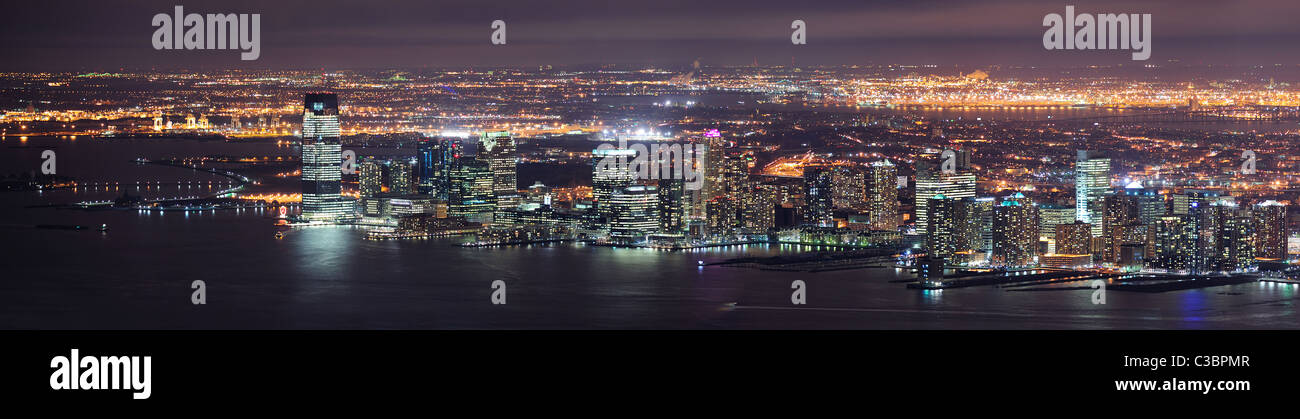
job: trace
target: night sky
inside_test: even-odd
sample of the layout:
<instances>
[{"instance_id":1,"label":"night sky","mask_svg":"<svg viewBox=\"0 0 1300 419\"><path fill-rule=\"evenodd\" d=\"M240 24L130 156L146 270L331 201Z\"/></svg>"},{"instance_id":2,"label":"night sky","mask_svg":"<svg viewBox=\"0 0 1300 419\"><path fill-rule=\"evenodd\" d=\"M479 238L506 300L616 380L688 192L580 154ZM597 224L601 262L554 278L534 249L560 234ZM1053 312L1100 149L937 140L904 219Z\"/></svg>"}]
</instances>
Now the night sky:
<instances>
[{"instance_id":1,"label":"night sky","mask_svg":"<svg viewBox=\"0 0 1300 419\"><path fill-rule=\"evenodd\" d=\"M698 58L703 65L785 64L810 65L870 64L1061 65L1130 63L1128 51L1045 51L1042 44L1044 14L1061 13L1072 3L1080 13L1152 13L1154 38L1150 63L1235 65L1300 64L1300 2L1289 0L1212 1L1208 0L1135 1L929 0L884 1L756 0L613 0L333 1L49 1L6 2L0 15L0 70L32 71L250 68L335 69L622 64L685 67ZM153 14L171 13L175 4L184 4L187 13L261 13L261 59L241 62L236 51L155 51L151 45ZM490 45L491 22L498 18L508 22L508 46ZM797 18L808 23L808 45L790 45L790 23Z\"/></svg>"}]
</instances>

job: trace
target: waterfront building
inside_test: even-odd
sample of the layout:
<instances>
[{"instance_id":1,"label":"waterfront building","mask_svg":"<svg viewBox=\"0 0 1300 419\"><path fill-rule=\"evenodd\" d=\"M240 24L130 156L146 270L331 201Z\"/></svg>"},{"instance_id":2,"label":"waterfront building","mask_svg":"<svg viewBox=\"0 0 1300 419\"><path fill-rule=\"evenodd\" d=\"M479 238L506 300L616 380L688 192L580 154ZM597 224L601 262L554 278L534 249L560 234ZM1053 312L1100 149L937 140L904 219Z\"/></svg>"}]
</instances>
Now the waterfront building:
<instances>
[{"instance_id":1,"label":"waterfront building","mask_svg":"<svg viewBox=\"0 0 1300 419\"><path fill-rule=\"evenodd\" d=\"M999 266L1017 267L1033 265L1037 261L1038 251L1038 230L1037 209L1030 200L1021 193L1005 198L994 207L992 264Z\"/></svg>"},{"instance_id":2,"label":"waterfront building","mask_svg":"<svg viewBox=\"0 0 1300 419\"><path fill-rule=\"evenodd\" d=\"M496 132L484 132L480 137L478 154L480 160L488 161L493 177L493 189L498 209L509 208L519 204L520 196L518 191L517 176L518 156L516 152L516 144L509 132L503 131Z\"/></svg>"},{"instance_id":3,"label":"waterfront building","mask_svg":"<svg viewBox=\"0 0 1300 419\"><path fill-rule=\"evenodd\" d=\"M1100 157L1094 151L1078 150L1075 169L1076 220L1092 224L1093 228L1092 235L1097 238L1104 234L1104 226L1100 219L1102 215L1103 198L1110 189L1110 181L1111 159L1104 157Z\"/></svg>"},{"instance_id":4,"label":"waterfront building","mask_svg":"<svg viewBox=\"0 0 1300 419\"><path fill-rule=\"evenodd\" d=\"M659 229L658 192L656 187L643 185L633 185L617 189L611 196L609 201L610 213L610 237L612 241L624 243L632 243L644 241L648 235L655 233Z\"/></svg>"},{"instance_id":5,"label":"waterfront building","mask_svg":"<svg viewBox=\"0 0 1300 419\"><path fill-rule=\"evenodd\" d=\"M834 174L832 168L825 166L806 166L803 173L806 195L805 223L816 226L827 227L833 226L833 216Z\"/></svg>"},{"instance_id":6,"label":"waterfront building","mask_svg":"<svg viewBox=\"0 0 1300 419\"><path fill-rule=\"evenodd\" d=\"M871 218L870 227L874 230L880 230L897 231L901 223L897 183L897 167L887 159L871 163L866 179L868 190L866 196L868 213Z\"/></svg>"},{"instance_id":7,"label":"waterfront building","mask_svg":"<svg viewBox=\"0 0 1300 419\"><path fill-rule=\"evenodd\" d=\"M1286 226L1287 206L1276 201L1270 200L1253 205L1252 212L1253 246L1256 258L1278 260L1285 260L1287 256L1287 231Z\"/></svg>"},{"instance_id":8,"label":"waterfront building","mask_svg":"<svg viewBox=\"0 0 1300 419\"><path fill-rule=\"evenodd\" d=\"M305 94L301 135L301 148L302 218L309 221L332 222L351 216L354 204L352 200L344 198L341 193L341 171L342 157L338 103L335 93Z\"/></svg>"},{"instance_id":9,"label":"waterfront building","mask_svg":"<svg viewBox=\"0 0 1300 419\"><path fill-rule=\"evenodd\" d=\"M478 160L472 157L463 157L458 160L455 168L450 172L449 211L449 216L462 218L468 221L491 225L496 206L493 188L493 175L488 162Z\"/></svg>"}]
</instances>

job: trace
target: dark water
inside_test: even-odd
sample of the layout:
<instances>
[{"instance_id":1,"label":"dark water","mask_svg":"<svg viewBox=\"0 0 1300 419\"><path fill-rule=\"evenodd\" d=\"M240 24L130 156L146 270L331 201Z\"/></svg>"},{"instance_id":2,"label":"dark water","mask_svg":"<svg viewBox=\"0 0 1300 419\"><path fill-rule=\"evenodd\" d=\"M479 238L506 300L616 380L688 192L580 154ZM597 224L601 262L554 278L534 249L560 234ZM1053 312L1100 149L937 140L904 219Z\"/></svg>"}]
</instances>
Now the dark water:
<instances>
[{"instance_id":1,"label":"dark water","mask_svg":"<svg viewBox=\"0 0 1300 419\"><path fill-rule=\"evenodd\" d=\"M767 255L801 250L791 246L745 246L681 252L562 245L476 249L454 247L455 239L379 242L362 240L362 231L340 226L292 230L277 240L268 214L252 210L154 214L131 211L78 211L24 206L115 196L119 189L0 193L0 231L4 242L0 270L0 328L224 329L231 328L746 328L780 329L857 328L1178 328L1297 328L1296 286L1249 284L1156 294L1109 292L1106 305L1092 305L1089 291L1012 292L987 286L923 293L889 281L911 277L893 269L870 269L815 273L789 273L697 265L699 261L715 261L742 255ZM121 143L32 139L29 146L58 145L60 173L87 180L181 179L212 180L212 176L177 168L131 165L130 158L213 152L289 153L270 144L246 144L140 141ZM0 150L0 163L9 171L35 164L40 148ZM111 232L40 230L34 224L106 224ZM790 305L791 282L797 279L808 284L807 306ZM192 305L190 283L201 279L208 285L207 305ZM491 305L492 281L500 279L507 283L507 305ZM172 190L142 191L145 196L167 196Z\"/></svg>"}]
</instances>

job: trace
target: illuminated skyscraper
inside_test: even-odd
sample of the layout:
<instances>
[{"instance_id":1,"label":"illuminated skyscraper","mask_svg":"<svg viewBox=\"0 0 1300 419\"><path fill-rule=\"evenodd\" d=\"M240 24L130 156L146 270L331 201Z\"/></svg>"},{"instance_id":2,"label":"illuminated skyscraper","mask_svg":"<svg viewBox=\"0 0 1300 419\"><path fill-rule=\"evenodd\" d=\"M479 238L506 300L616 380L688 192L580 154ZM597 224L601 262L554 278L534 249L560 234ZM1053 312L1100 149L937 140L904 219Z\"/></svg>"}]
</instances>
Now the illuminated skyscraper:
<instances>
[{"instance_id":1,"label":"illuminated skyscraper","mask_svg":"<svg viewBox=\"0 0 1300 419\"><path fill-rule=\"evenodd\" d=\"M337 95L333 94L306 94L304 104L301 148L302 150L302 218L311 221L322 221L331 222L351 215L354 202L341 196L341 172L342 156Z\"/></svg>"},{"instance_id":2,"label":"illuminated skyscraper","mask_svg":"<svg viewBox=\"0 0 1300 419\"><path fill-rule=\"evenodd\" d=\"M1075 168L1076 188L1076 220L1094 225L1092 233L1095 238L1103 235L1104 229L1100 219L1102 212L1103 198L1110 189L1110 178L1111 162L1109 158L1095 156L1092 152L1085 150L1078 150Z\"/></svg>"},{"instance_id":3,"label":"illuminated skyscraper","mask_svg":"<svg viewBox=\"0 0 1300 419\"><path fill-rule=\"evenodd\" d=\"M742 220L742 227L750 234L762 234L775 227L775 212L777 204L777 188L772 185L750 183L748 192L743 195L742 207L740 211Z\"/></svg>"},{"instance_id":4,"label":"illuminated skyscraper","mask_svg":"<svg viewBox=\"0 0 1300 419\"><path fill-rule=\"evenodd\" d=\"M1171 215L1159 217L1155 226L1153 258L1147 261L1148 267L1173 271L1186 271L1192 269L1193 256L1196 245L1196 235L1195 224L1190 220L1190 216L1183 216Z\"/></svg>"},{"instance_id":5,"label":"illuminated skyscraper","mask_svg":"<svg viewBox=\"0 0 1300 419\"><path fill-rule=\"evenodd\" d=\"M805 223L823 227L833 226L833 214L834 174L832 168L824 166L806 166L804 170L806 208L805 213Z\"/></svg>"},{"instance_id":6,"label":"illuminated skyscraper","mask_svg":"<svg viewBox=\"0 0 1300 419\"><path fill-rule=\"evenodd\" d=\"M664 179L658 181L658 195L659 231L668 234L677 234L684 231L686 218L684 204L686 199L685 188L685 183L683 179Z\"/></svg>"},{"instance_id":7,"label":"illuminated skyscraper","mask_svg":"<svg viewBox=\"0 0 1300 419\"><path fill-rule=\"evenodd\" d=\"M1255 256L1252 241L1254 237L1252 218L1249 209L1240 208L1236 204L1224 201L1220 201L1211 205L1210 215L1213 219L1212 223L1202 224L1202 234L1211 233L1213 242L1213 253L1209 261L1209 266L1203 266L1199 268L1215 271L1240 271L1248 269L1255 265Z\"/></svg>"},{"instance_id":8,"label":"illuminated skyscraper","mask_svg":"<svg viewBox=\"0 0 1300 419\"><path fill-rule=\"evenodd\" d=\"M927 231L929 217L927 209L929 197L940 194L950 198L974 198L976 190L976 178L974 174L943 174L928 167L918 167L915 189L916 197L915 201L916 227L918 232Z\"/></svg>"},{"instance_id":9,"label":"illuminated skyscraper","mask_svg":"<svg viewBox=\"0 0 1300 419\"><path fill-rule=\"evenodd\" d=\"M456 167L450 171L449 215L453 217L461 217L469 221L491 224L493 220L493 214L496 207L493 186L494 178L488 163L471 157L461 157L457 163Z\"/></svg>"},{"instance_id":10,"label":"illuminated skyscraper","mask_svg":"<svg viewBox=\"0 0 1300 419\"><path fill-rule=\"evenodd\" d=\"M391 160L388 164L389 193L406 195L415 193L417 187L414 175L416 169L410 160L403 158Z\"/></svg>"},{"instance_id":11,"label":"illuminated skyscraper","mask_svg":"<svg viewBox=\"0 0 1300 419\"><path fill-rule=\"evenodd\" d=\"M1118 263L1122 244L1145 243L1145 239L1131 242L1131 232L1137 229L1136 226L1141 225L1138 221L1139 213L1139 202L1136 196L1120 193L1102 197L1102 212L1099 220L1103 226L1101 262ZM1098 214L1094 214L1093 219L1098 218Z\"/></svg>"},{"instance_id":12,"label":"illuminated skyscraper","mask_svg":"<svg viewBox=\"0 0 1300 419\"><path fill-rule=\"evenodd\" d=\"M416 171L417 175L418 193L428 195L437 195L437 189L440 183L437 174L441 151L441 145L436 139L428 138L420 138L417 143L417 167Z\"/></svg>"},{"instance_id":13,"label":"illuminated skyscraper","mask_svg":"<svg viewBox=\"0 0 1300 419\"><path fill-rule=\"evenodd\" d=\"M634 185L617 189L611 196L608 202L611 214L610 225L610 236L613 241L628 243L643 241L649 235L659 230L658 194L655 186Z\"/></svg>"},{"instance_id":14,"label":"illuminated skyscraper","mask_svg":"<svg viewBox=\"0 0 1300 419\"><path fill-rule=\"evenodd\" d=\"M860 209L865 207L866 201L866 180L863 171L848 167L838 166L833 168L833 204L834 208L845 208Z\"/></svg>"},{"instance_id":15,"label":"illuminated skyscraper","mask_svg":"<svg viewBox=\"0 0 1300 419\"><path fill-rule=\"evenodd\" d=\"M724 235L733 233L737 223L737 212L736 203L726 196L719 196L707 201L705 206L707 212L705 221L709 235Z\"/></svg>"},{"instance_id":16,"label":"illuminated skyscraper","mask_svg":"<svg viewBox=\"0 0 1300 419\"><path fill-rule=\"evenodd\" d=\"M1035 263L1038 255L1038 230L1037 209L1030 200L1020 193L1003 199L994 209L992 264L1000 266L1029 266Z\"/></svg>"},{"instance_id":17,"label":"illuminated skyscraper","mask_svg":"<svg viewBox=\"0 0 1300 419\"><path fill-rule=\"evenodd\" d=\"M704 179L702 198L706 201L726 193L725 176L724 177L726 160L724 158L726 141L719 136L705 138L705 155L703 171Z\"/></svg>"},{"instance_id":18,"label":"illuminated skyscraper","mask_svg":"<svg viewBox=\"0 0 1300 419\"><path fill-rule=\"evenodd\" d=\"M597 149L592 152L593 166L592 184L595 215L603 223L608 223L612 216L611 211L610 200L615 191L633 184L635 178L628 169L631 159L635 157L636 151L631 149Z\"/></svg>"},{"instance_id":19,"label":"illuminated skyscraper","mask_svg":"<svg viewBox=\"0 0 1300 419\"><path fill-rule=\"evenodd\" d=\"M1256 204L1252 210L1255 257L1259 258L1285 260L1287 255L1286 212L1287 214L1287 207L1279 202L1270 200Z\"/></svg>"},{"instance_id":20,"label":"illuminated skyscraper","mask_svg":"<svg viewBox=\"0 0 1300 419\"><path fill-rule=\"evenodd\" d=\"M1044 204L1039 206L1039 222L1040 236L1049 239L1053 239L1057 241L1058 254L1060 247L1060 238L1055 235L1058 230L1057 226L1064 224L1072 224L1076 222L1075 209L1073 206L1065 206L1050 204Z\"/></svg>"},{"instance_id":21,"label":"illuminated skyscraper","mask_svg":"<svg viewBox=\"0 0 1300 419\"><path fill-rule=\"evenodd\" d=\"M367 159L358 165L359 191L360 198L372 198L377 196L383 192L383 165L379 162L373 159Z\"/></svg>"},{"instance_id":22,"label":"illuminated skyscraper","mask_svg":"<svg viewBox=\"0 0 1300 419\"><path fill-rule=\"evenodd\" d=\"M872 163L866 179L868 188L866 199L868 212L871 218L871 230L883 230L896 231L901 224L897 184L897 167L888 160L883 160Z\"/></svg>"},{"instance_id":23,"label":"illuminated skyscraper","mask_svg":"<svg viewBox=\"0 0 1300 419\"><path fill-rule=\"evenodd\" d=\"M931 222L927 224L926 239L926 246L929 256L939 257L951 260L956 253L969 251L973 249L978 241L977 226L977 214L974 198L953 198L940 194L936 194L929 199L927 207L931 209Z\"/></svg>"},{"instance_id":24,"label":"illuminated skyscraper","mask_svg":"<svg viewBox=\"0 0 1300 419\"><path fill-rule=\"evenodd\" d=\"M520 199L517 182L517 171L518 159L515 142L508 131L484 132L480 138L478 154L480 160L488 161L493 175L493 188L498 208L511 208L518 204Z\"/></svg>"},{"instance_id":25,"label":"illuminated skyscraper","mask_svg":"<svg viewBox=\"0 0 1300 419\"><path fill-rule=\"evenodd\" d=\"M1092 240L1090 224L1075 221L1067 224L1056 224L1054 236L1055 244L1055 253L1069 255L1091 255L1091 246Z\"/></svg>"}]
</instances>

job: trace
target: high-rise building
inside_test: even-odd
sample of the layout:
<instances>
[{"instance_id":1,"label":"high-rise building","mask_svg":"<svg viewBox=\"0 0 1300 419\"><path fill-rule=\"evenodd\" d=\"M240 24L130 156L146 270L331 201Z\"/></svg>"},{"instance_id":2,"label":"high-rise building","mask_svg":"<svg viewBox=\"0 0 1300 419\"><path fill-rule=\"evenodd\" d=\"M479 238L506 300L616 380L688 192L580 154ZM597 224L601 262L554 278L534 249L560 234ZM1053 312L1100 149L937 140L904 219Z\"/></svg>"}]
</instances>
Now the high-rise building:
<instances>
[{"instance_id":1,"label":"high-rise building","mask_svg":"<svg viewBox=\"0 0 1300 419\"><path fill-rule=\"evenodd\" d=\"M1195 223L1191 222L1190 216L1171 215L1159 217L1155 226L1153 257L1146 262L1149 267L1173 271L1186 271L1192 269L1193 253L1196 246L1196 236Z\"/></svg>"},{"instance_id":2,"label":"high-rise building","mask_svg":"<svg viewBox=\"0 0 1300 419\"><path fill-rule=\"evenodd\" d=\"M493 188L498 208L511 208L518 205L520 198L517 182L517 171L518 159L515 142L508 131L486 132L482 134L479 144L479 159L487 161L493 174Z\"/></svg>"},{"instance_id":3,"label":"high-rise building","mask_svg":"<svg viewBox=\"0 0 1300 419\"><path fill-rule=\"evenodd\" d=\"M1075 221L1067 224L1058 224L1055 226L1056 232L1054 233L1055 249L1055 254L1084 255L1091 255L1091 245L1092 241L1091 230L1091 226L1087 223Z\"/></svg>"},{"instance_id":4,"label":"high-rise building","mask_svg":"<svg viewBox=\"0 0 1300 419\"><path fill-rule=\"evenodd\" d=\"M994 209L992 264L1000 266L1030 266L1036 262L1038 254L1038 230L1037 207L1020 192L1012 196L1004 198Z\"/></svg>"},{"instance_id":5,"label":"high-rise building","mask_svg":"<svg viewBox=\"0 0 1300 419\"><path fill-rule=\"evenodd\" d=\"M617 189L611 196L609 202L611 215L610 226L610 235L611 239L619 242L630 243L642 241L650 234L659 230L658 193L655 186L633 185Z\"/></svg>"},{"instance_id":6,"label":"high-rise building","mask_svg":"<svg viewBox=\"0 0 1300 419\"><path fill-rule=\"evenodd\" d=\"M975 247L978 251L987 255L991 254L993 247L993 231L994 209L997 203L996 199L992 197L979 197L974 199L974 205L977 239Z\"/></svg>"},{"instance_id":7,"label":"high-rise building","mask_svg":"<svg viewBox=\"0 0 1300 419\"><path fill-rule=\"evenodd\" d=\"M319 221L332 222L351 215L354 204L350 199L345 199L341 194L341 174L342 155L338 106L338 100L335 94L322 93L305 95L301 144L302 217L309 221Z\"/></svg>"},{"instance_id":8,"label":"high-rise building","mask_svg":"<svg viewBox=\"0 0 1300 419\"><path fill-rule=\"evenodd\" d=\"M450 176L452 171L458 168L459 163L462 157L464 157L463 146L460 139L452 138L447 138L438 140L438 148L434 163L434 194L436 198L443 199L447 199L451 189L450 182Z\"/></svg>"},{"instance_id":9,"label":"high-rise building","mask_svg":"<svg viewBox=\"0 0 1300 419\"><path fill-rule=\"evenodd\" d=\"M635 157L636 151L631 149L597 149L592 152L593 164L592 186L595 216L599 224L608 223L611 218L610 200L615 191L633 184L634 180L633 175L628 169L631 159Z\"/></svg>"},{"instance_id":10,"label":"high-rise building","mask_svg":"<svg viewBox=\"0 0 1300 419\"><path fill-rule=\"evenodd\" d=\"M658 195L659 231L668 234L679 234L685 231L686 211L684 205L686 197L685 192L685 183L683 179L664 179L658 181Z\"/></svg>"},{"instance_id":11,"label":"high-rise building","mask_svg":"<svg viewBox=\"0 0 1300 419\"><path fill-rule=\"evenodd\" d=\"M1110 178L1111 162L1109 158L1096 156L1094 152L1083 150L1078 150L1075 168L1076 188L1076 220L1093 224L1093 237L1101 237L1104 233L1104 225L1097 219L1101 217L1103 204L1102 199L1110 189Z\"/></svg>"},{"instance_id":12,"label":"high-rise building","mask_svg":"<svg viewBox=\"0 0 1300 419\"><path fill-rule=\"evenodd\" d=\"M436 139L428 138L422 138L417 141L417 164L416 175L418 187L418 193L429 195L437 195L437 189L439 185L438 178L438 168L441 156L441 144Z\"/></svg>"},{"instance_id":13,"label":"high-rise building","mask_svg":"<svg viewBox=\"0 0 1300 419\"><path fill-rule=\"evenodd\" d=\"M1122 245L1129 244L1130 234L1126 234L1136 229L1135 226L1142 225L1138 222L1139 212L1139 204L1136 196L1119 193L1112 195L1108 195L1103 198L1101 221L1104 233L1101 237L1103 244L1100 261L1114 263L1118 262ZM1135 243L1145 243L1145 240L1140 240ZM1093 219L1097 218L1097 214L1093 214Z\"/></svg>"},{"instance_id":14,"label":"high-rise building","mask_svg":"<svg viewBox=\"0 0 1300 419\"><path fill-rule=\"evenodd\" d=\"M1240 208L1236 204L1223 201L1212 204L1210 213L1213 221L1201 227L1213 226L1206 232L1213 235L1213 253L1210 259L1210 264L1200 268L1215 271L1240 271L1248 269L1256 264L1253 243L1254 235L1252 217L1248 208Z\"/></svg>"},{"instance_id":15,"label":"high-rise building","mask_svg":"<svg viewBox=\"0 0 1300 419\"><path fill-rule=\"evenodd\" d=\"M864 173L856 168L841 166L836 166L833 170L833 208L840 208L863 209L866 204L866 181Z\"/></svg>"},{"instance_id":16,"label":"high-rise building","mask_svg":"<svg viewBox=\"0 0 1300 419\"><path fill-rule=\"evenodd\" d=\"M748 193L743 194L741 213L743 227L749 234L762 234L775 227L775 214L777 203L777 188L772 185L750 183Z\"/></svg>"},{"instance_id":17,"label":"high-rise building","mask_svg":"<svg viewBox=\"0 0 1300 419\"><path fill-rule=\"evenodd\" d=\"M1139 183L1135 182L1115 193L1126 195L1132 197L1136 210L1136 222L1148 225L1153 224L1160 217L1169 213L1167 204L1164 195L1161 195L1157 189L1142 188Z\"/></svg>"},{"instance_id":18,"label":"high-rise building","mask_svg":"<svg viewBox=\"0 0 1300 419\"><path fill-rule=\"evenodd\" d=\"M806 198L805 223L822 227L828 227L833 226L833 214L834 176L833 169L826 166L806 166L803 175L805 183Z\"/></svg>"},{"instance_id":19,"label":"high-rise building","mask_svg":"<svg viewBox=\"0 0 1300 419\"><path fill-rule=\"evenodd\" d=\"M724 169L726 162L724 158L726 141L719 136L705 138L705 155L703 171L704 179L702 198L706 201L718 196L724 195L726 192Z\"/></svg>"},{"instance_id":20,"label":"high-rise building","mask_svg":"<svg viewBox=\"0 0 1300 419\"><path fill-rule=\"evenodd\" d=\"M749 175L748 163L742 155L736 154L724 156L723 173L724 193L735 202L742 202L744 194L748 192L747 188Z\"/></svg>"},{"instance_id":21,"label":"high-rise building","mask_svg":"<svg viewBox=\"0 0 1300 419\"><path fill-rule=\"evenodd\" d=\"M364 199L367 198L373 198L383 193L383 179L384 175L383 171L384 167L379 161L372 159L367 159L358 164L359 196Z\"/></svg>"},{"instance_id":22,"label":"high-rise building","mask_svg":"<svg viewBox=\"0 0 1300 419\"><path fill-rule=\"evenodd\" d=\"M1060 244L1060 238L1055 234L1058 230L1058 225L1076 223L1075 208L1071 206L1067 206L1051 204L1044 204L1039 206L1039 236L1051 240L1056 240L1059 254Z\"/></svg>"},{"instance_id":23,"label":"high-rise building","mask_svg":"<svg viewBox=\"0 0 1300 419\"><path fill-rule=\"evenodd\" d=\"M493 186L494 178L488 162L481 161L471 157L461 157L457 163L455 168L450 171L449 207L448 212L450 217L461 217L468 221L486 224L491 224L493 220L493 214L496 207Z\"/></svg>"},{"instance_id":24,"label":"high-rise building","mask_svg":"<svg viewBox=\"0 0 1300 419\"><path fill-rule=\"evenodd\" d=\"M737 212L736 203L726 196L719 196L706 201L706 216L705 223L708 234L716 236L730 234L734 232L737 222Z\"/></svg>"},{"instance_id":25,"label":"high-rise building","mask_svg":"<svg viewBox=\"0 0 1300 419\"><path fill-rule=\"evenodd\" d=\"M1287 239L1286 224L1287 206L1276 201L1270 200L1256 204L1252 209L1253 239L1255 254L1256 258L1285 260L1287 256Z\"/></svg>"},{"instance_id":26,"label":"high-rise building","mask_svg":"<svg viewBox=\"0 0 1300 419\"><path fill-rule=\"evenodd\" d=\"M976 190L976 176L968 173L945 174L926 168L918 167L917 178L915 185L916 198L915 202L916 226L917 231L927 231L929 217L927 208L929 197L936 195L943 195L950 198L974 198Z\"/></svg>"},{"instance_id":27,"label":"high-rise building","mask_svg":"<svg viewBox=\"0 0 1300 419\"><path fill-rule=\"evenodd\" d=\"M972 250L977 242L975 202L973 198L952 198L937 193L928 200L928 206L932 211L932 222L927 224L926 239L926 246L929 255L951 260L955 254Z\"/></svg>"},{"instance_id":28,"label":"high-rise building","mask_svg":"<svg viewBox=\"0 0 1300 419\"><path fill-rule=\"evenodd\" d=\"M416 193L417 184L415 177L415 167L410 160L404 158L400 158L389 161L387 167L389 183L389 193L405 195Z\"/></svg>"},{"instance_id":29,"label":"high-rise building","mask_svg":"<svg viewBox=\"0 0 1300 419\"><path fill-rule=\"evenodd\" d=\"M897 184L897 167L887 159L871 163L867 178L868 191L866 196L868 213L871 220L871 230L881 230L896 231L901 224Z\"/></svg>"}]
</instances>

